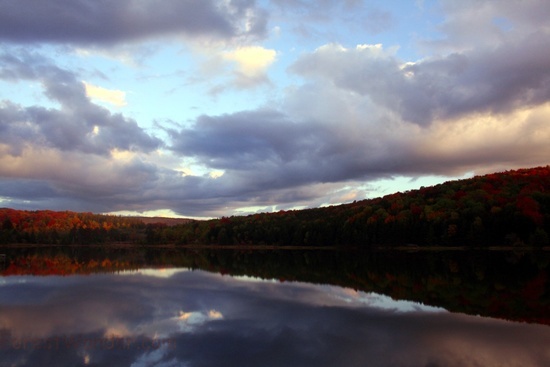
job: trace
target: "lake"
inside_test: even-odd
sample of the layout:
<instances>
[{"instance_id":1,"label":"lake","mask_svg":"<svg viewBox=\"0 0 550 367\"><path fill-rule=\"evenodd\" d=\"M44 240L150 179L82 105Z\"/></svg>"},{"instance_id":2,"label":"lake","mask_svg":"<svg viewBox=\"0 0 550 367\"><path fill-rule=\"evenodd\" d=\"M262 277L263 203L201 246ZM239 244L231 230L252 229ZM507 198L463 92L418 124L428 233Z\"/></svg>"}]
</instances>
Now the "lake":
<instances>
[{"instance_id":1,"label":"lake","mask_svg":"<svg viewBox=\"0 0 550 367\"><path fill-rule=\"evenodd\" d=\"M132 248L3 248L0 283L0 366L550 366L550 289L548 277L549 253L471 252L369 252L316 250L271 251Z\"/></svg>"}]
</instances>

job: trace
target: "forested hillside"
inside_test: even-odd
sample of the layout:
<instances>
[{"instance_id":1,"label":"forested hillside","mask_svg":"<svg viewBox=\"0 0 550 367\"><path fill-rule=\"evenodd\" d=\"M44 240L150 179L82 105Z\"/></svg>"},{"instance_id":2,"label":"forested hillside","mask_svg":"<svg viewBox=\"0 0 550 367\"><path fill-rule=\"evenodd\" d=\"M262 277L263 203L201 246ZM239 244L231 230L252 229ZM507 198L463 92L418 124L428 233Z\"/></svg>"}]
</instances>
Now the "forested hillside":
<instances>
[{"instance_id":1,"label":"forested hillside","mask_svg":"<svg viewBox=\"0 0 550 367\"><path fill-rule=\"evenodd\" d=\"M205 221L192 221L182 224L169 226L164 223L144 223L141 219L84 213L41 211L34 212L0 209L0 243L46 243L67 244L105 243L120 241L149 244L251 245L306 246L356 246L365 247L410 245L427 246L548 246L550 230L550 166L497 173L444 183L435 186L337 206L230 217Z\"/></svg>"},{"instance_id":2,"label":"forested hillside","mask_svg":"<svg viewBox=\"0 0 550 367\"><path fill-rule=\"evenodd\" d=\"M84 244L127 241L138 241L139 232L144 230L145 224L138 218L104 215L89 213L80 213L68 211L59 212L47 210L37 211L24 211L5 208L0 208L0 243L63 244Z\"/></svg>"},{"instance_id":3,"label":"forested hillside","mask_svg":"<svg viewBox=\"0 0 550 367\"><path fill-rule=\"evenodd\" d=\"M255 244L313 246L359 246L363 247L408 245L413 244L421 246L549 246L550 220L550 166L497 173L449 182L430 187L347 204L322 208L223 218L204 222L193 222L184 226L161 229L149 235L149 239L154 242L175 241L181 243L193 243L227 245Z\"/></svg>"}]
</instances>

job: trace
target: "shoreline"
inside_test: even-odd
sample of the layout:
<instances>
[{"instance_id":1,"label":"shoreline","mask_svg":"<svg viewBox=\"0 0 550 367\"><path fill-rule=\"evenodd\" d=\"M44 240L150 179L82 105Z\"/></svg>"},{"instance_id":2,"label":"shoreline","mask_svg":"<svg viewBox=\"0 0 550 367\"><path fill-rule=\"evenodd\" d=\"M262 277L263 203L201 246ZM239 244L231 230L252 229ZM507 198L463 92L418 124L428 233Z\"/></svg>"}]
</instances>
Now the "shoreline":
<instances>
[{"instance_id":1,"label":"shoreline","mask_svg":"<svg viewBox=\"0 0 550 367\"><path fill-rule=\"evenodd\" d=\"M442 251L527 251L531 252L538 251L550 251L550 246L541 247L527 246L489 246L485 247L453 246L426 246L416 245L394 246L376 246L369 248L363 248L359 246L305 246L263 245L219 245L197 244L188 244L184 245L172 243L160 244L144 244L125 242L112 242L114 243L92 244L36 244L22 243L0 244L0 249L4 248L8 249L41 248L94 248L117 249L144 248L173 249L177 249L200 250L204 249L211 250L305 250L352 251L404 251L408 252L433 251L437 252Z\"/></svg>"}]
</instances>

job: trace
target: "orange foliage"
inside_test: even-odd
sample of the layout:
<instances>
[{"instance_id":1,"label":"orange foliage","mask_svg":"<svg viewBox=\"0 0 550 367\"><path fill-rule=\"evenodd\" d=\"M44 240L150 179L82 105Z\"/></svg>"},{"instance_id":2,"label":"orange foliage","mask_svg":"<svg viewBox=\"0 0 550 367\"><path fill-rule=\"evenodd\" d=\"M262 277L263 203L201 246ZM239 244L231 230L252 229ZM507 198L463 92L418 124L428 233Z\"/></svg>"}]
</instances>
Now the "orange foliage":
<instances>
[{"instance_id":1,"label":"orange foliage","mask_svg":"<svg viewBox=\"0 0 550 367\"><path fill-rule=\"evenodd\" d=\"M100 262L93 259L86 262L81 262L64 255L51 256L45 255L31 255L14 258L7 267L0 272L0 276L26 275L45 276L51 275L60 276L79 274L89 274L95 272L111 272L132 269L133 267L129 262L123 261L113 261L106 259Z\"/></svg>"},{"instance_id":2,"label":"orange foliage","mask_svg":"<svg viewBox=\"0 0 550 367\"><path fill-rule=\"evenodd\" d=\"M138 227L144 224L142 221L136 218L105 215L89 213L79 213L67 211L59 212L47 210L33 211L27 211L4 208L0 208L0 231L5 223L11 223L13 230L20 234L31 234L36 237L38 241L50 238L52 233L59 235L66 235L76 230L97 231L103 230L107 232L116 229Z\"/></svg>"}]
</instances>

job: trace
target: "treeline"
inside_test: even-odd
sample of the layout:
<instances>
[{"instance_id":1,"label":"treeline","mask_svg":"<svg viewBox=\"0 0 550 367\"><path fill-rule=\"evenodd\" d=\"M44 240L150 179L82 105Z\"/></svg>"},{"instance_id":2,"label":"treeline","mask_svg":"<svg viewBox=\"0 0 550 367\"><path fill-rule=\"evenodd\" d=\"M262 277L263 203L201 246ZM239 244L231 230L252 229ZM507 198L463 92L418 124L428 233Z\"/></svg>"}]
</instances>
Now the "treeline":
<instances>
[{"instance_id":1,"label":"treeline","mask_svg":"<svg viewBox=\"0 0 550 367\"><path fill-rule=\"evenodd\" d=\"M64 245L79 244L93 244L115 242L133 242L144 241L143 234L147 225L137 218L66 211L61 212L45 210L35 211L26 211L4 208L0 208L0 244L20 243L35 244L60 244Z\"/></svg>"},{"instance_id":2,"label":"treeline","mask_svg":"<svg viewBox=\"0 0 550 367\"><path fill-rule=\"evenodd\" d=\"M145 223L137 218L68 212L38 211L34 212L0 209L0 243L22 242L34 243L84 244L122 241L149 244L244 245L307 246L350 246L366 248L381 246L417 245L422 246L550 246L550 166L497 173L461 180L452 181L438 185L337 206L228 217L205 221L194 221L172 226L162 223Z\"/></svg>"},{"instance_id":3,"label":"treeline","mask_svg":"<svg viewBox=\"0 0 550 367\"><path fill-rule=\"evenodd\" d=\"M497 173L449 182L430 187L342 205L312 209L229 217L207 221L196 221L180 226L151 228L147 237L151 243L173 242L183 244L311 246L357 246L364 247L413 245L424 246L548 246L550 230L550 166Z\"/></svg>"}]
</instances>

